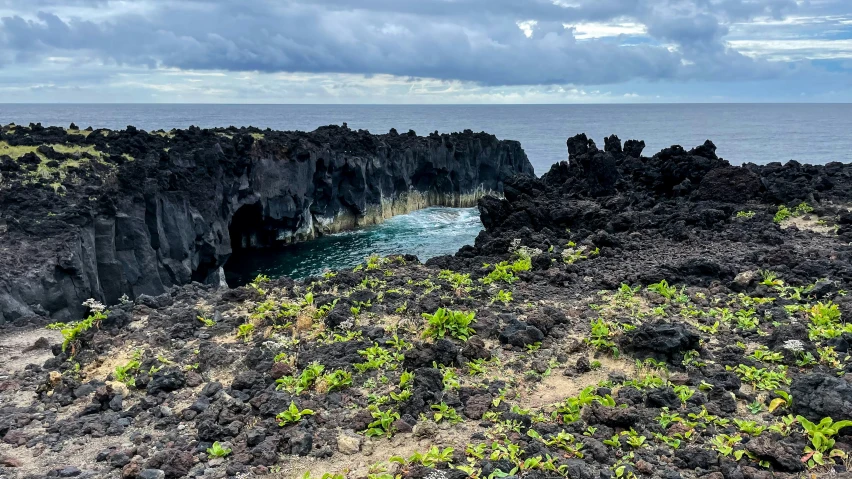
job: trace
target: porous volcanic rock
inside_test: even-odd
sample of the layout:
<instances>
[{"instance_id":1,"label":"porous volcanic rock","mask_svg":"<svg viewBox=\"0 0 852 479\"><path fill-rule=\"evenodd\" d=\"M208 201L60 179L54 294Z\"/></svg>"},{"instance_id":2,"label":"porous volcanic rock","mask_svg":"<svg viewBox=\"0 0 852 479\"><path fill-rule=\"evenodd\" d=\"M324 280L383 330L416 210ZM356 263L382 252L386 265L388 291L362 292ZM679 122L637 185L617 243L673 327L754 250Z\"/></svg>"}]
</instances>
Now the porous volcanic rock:
<instances>
[{"instance_id":1,"label":"porous volcanic rock","mask_svg":"<svg viewBox=\"0 0 852 479\"><path fill-rule=\"evenodd\" d=\"M19 158L0 156L0 244L0 324L38 315L67 320L76 319L85 312L80 303L91 297L112 305L122 297L159 296L173 286L195 281L220 285L225 281L221 268L235 248L252 248L313 238L318 235L376 223L390 216L433 205L472 206L485 193L502 191L504 180L517 173L532 175L533 169L519 143L472 131L423 137L413 133L376 135L344 126L322 127L313 132L285 132L247 128L173 130L150 133L130 127L122 131L85 131L37 125L0 127L0 140L22 154Z\"/></svg>"}]
</instances>

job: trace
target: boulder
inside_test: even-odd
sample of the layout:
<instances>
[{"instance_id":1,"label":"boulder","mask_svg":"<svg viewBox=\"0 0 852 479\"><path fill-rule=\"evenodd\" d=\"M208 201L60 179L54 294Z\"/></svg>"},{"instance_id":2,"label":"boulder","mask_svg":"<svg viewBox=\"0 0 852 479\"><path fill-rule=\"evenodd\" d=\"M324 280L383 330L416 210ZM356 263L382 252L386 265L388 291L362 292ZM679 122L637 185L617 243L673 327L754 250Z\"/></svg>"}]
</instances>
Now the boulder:
<instances>
[{"instance_id":1,"label":"boulder","mask_svg":"<svg viewBox=\"0 0 852 479\"><path fill-rule=\"evenodd\" d=\"M793 402L792 408L794 413L801 415L811 421L818 422L824 418L829 417L835 421L844 420L852 420L852 386L846 379L819 373L812 373L794 377L790 389Z\"/></svg>"}]
</instances>

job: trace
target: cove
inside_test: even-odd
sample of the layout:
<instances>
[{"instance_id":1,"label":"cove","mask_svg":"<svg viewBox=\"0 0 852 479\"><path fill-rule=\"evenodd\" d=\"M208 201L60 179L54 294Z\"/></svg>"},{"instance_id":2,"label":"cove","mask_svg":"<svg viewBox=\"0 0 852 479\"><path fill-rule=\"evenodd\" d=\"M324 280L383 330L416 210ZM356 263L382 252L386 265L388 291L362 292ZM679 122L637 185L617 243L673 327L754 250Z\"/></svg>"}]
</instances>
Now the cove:
<instances>
[{"instance_id":1,"label":"cove","mask_svg":"<svg viewBox=\"0 0 852 479\"><path fill-rule=\"evenodd\" d=\"M395 216L378 225L346 232L322 236L313 240L272 248L250 249L237 249L224 266L227 283L232 287L246 284L259 274L264 274L272 278L287 276L296 279L319 275L325 271L352 268L363 262L371 253L383 256L398 254L412 254L424 261L436 256L455 253L463 246L472 244L483 227L477 208L458 208L430 207L407 214Z\"/></svg>"}]
</instances>

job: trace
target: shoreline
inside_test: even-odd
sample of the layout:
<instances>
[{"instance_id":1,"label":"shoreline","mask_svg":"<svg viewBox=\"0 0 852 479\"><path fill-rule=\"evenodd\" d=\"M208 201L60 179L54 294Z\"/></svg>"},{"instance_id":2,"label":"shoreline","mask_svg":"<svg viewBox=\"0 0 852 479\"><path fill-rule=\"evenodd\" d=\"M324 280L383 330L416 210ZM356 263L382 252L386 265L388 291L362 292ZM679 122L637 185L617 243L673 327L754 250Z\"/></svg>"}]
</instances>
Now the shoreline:
<instances>
[{"instance_id":1,"label":"shoreline","mask_svg":"<svg viewBox=\"0 0 852 479\"><path fill-rule=\"evenodd\" d=\"M196 283L117 305L65 340L65 352L54 335L34 350L53 353L45 363L12 372L9 386L0 391L0 411L7 417L0 457L25 458L11 473L30 478L69 466L98 477L234 477L241 473L274 478L316 477L383 478L485 477L519 472L526 477L794 478L834 474L844 463L808 453L815 445L804 426L829 416L833 421L851 420L852 324L852 260L852 164L733 166L717 157L711 141L690 150L675 146L644 158L640 142L606 138L603 151L582 134L567 140L572 162L555 164L543 177L515 176L504 181L504 198L485 196L477 202L485 228L473 245L422 264L410 256L372 257L358 267L300 281L258 278L248 286L224 290ZM836 442L827 451L852 452L851 427L829 433ZM18 394L33 394L29 404L12 403Z\"/></svg>"}]
</instances>

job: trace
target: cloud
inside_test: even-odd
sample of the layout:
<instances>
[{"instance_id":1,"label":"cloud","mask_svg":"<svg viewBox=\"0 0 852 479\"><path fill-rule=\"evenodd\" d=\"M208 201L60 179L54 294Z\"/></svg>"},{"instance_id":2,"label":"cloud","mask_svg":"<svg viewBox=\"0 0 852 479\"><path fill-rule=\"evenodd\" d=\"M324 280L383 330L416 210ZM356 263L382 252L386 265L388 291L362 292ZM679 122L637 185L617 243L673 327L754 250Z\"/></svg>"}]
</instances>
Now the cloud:
<instances>
[{"instance_id":1,"label":"cloud","mask_svg":"<svg viewBox=\"0 0 852 479\"><path fill-rule=\"evenodd\" d=\"M715 2L708 0L594 0L567 7L545 1L469 0L423 0L416 2L365 0L354 6L345 1L287 1L193 0L182 2L146 0L129 12L123 11L124 2L78 0L72 9L60 2L39 0L25 12L2 18L2 46L15 52L14 61L23 63L69 51L117 64L240 71L385 74L478 82L485 85L562 84L606 84L638 79L674 79L699 74L714 74L725 57L698 55L708 50L724 51L725 21L775 13L796 6L792 0L753 0L749 2ZM615 33L626 23L635 34L646 31L655 42L626 45L604 40L606 28ZM759 60L749 59L754 67L727 74L726 78L749 77L762 67ZM676 51L665 47L661 42L679 45ZM682 69L685 58L693 68ZM580 27L564 28L563 21Z\"/></svg>"},{"instance_id":2,"label":"cloud","mask_svg":"<svg viewBox=\"0 0 852 479\"><path fill-rule=\"evenodd\" d=\"M309 74L360 79L361 88L378 88L367 79L384 74L412 85L454 84L493 89L554 86L585 87L643 82L665 84L696 82L740 82L782 78L813 60L849 57L844 38L817 38L828 29L852 33L843 0L799 2L795 0L393 0L149 0L0 0L0 77L31 76L31 84L44 84L34 75L60 71L58 64L87 67L118 80L116 75L161 72L212 72L237 78L255 72L268 80L278 74ZM147 91L189 91L184 86L136 86ZM327 96L341 90L325 88Z\"/></svg>"}]
</instances>

